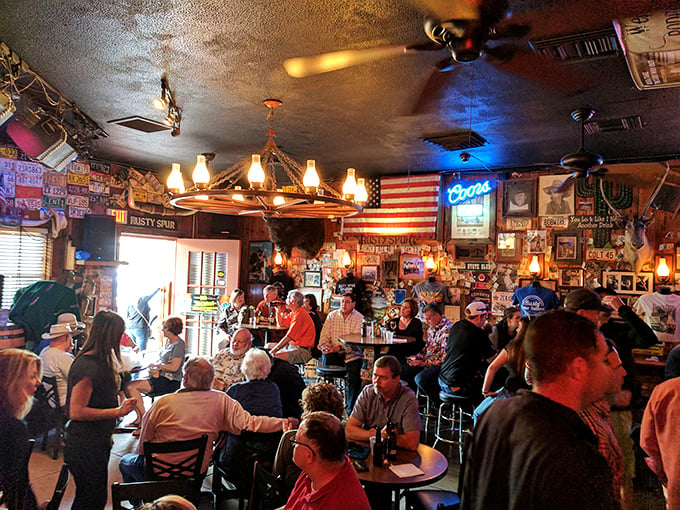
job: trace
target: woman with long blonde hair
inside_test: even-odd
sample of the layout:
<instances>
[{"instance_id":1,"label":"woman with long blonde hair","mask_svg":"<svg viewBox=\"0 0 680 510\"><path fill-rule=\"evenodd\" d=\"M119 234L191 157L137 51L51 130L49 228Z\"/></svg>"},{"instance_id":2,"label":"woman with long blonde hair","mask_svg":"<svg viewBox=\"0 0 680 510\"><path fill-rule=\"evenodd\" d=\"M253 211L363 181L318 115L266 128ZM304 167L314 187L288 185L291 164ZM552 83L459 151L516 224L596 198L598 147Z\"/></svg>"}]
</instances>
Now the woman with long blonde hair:
<instances>
[{"instance_id":1,"label":"woman with long blonde hair","mask_svg":"<svg viewBox=\"0 0 680 510\"><path fill-rule=\"evenodd\" d=\"M76 495L71 510L95 510L104 509L107 500L108 480L108 464L112 441L111 437L118 418L125 416L134 409L135 398L126 399L119 407L117 396L120 386L120 376L117 369L120 364L120 341L125 330L125 321L117 314L110 311L100 311L94 318L89 336L81 351L72 364L68 379L67 405L70 419L65 428L64 460L68 464L76 485Z\"/></svg>"},{"instance_id":2,"label":"woman with long blonde hair","mask_svg":"<svg viewBox=\"0 0 680 510\"><path fill-rule=\"evenodd\" d=\"M30 455L28 428L22 420L29 412L33 403L33 397L37 388L41 384L42 368L40 358L32 352L19 349L5 349L0 352L0 489L2 496L0 503L4 503L9 510L22 509L30 510L38 508L35 496L30 485L28 471L28 459Z\"/></svg>"}]
</instances>

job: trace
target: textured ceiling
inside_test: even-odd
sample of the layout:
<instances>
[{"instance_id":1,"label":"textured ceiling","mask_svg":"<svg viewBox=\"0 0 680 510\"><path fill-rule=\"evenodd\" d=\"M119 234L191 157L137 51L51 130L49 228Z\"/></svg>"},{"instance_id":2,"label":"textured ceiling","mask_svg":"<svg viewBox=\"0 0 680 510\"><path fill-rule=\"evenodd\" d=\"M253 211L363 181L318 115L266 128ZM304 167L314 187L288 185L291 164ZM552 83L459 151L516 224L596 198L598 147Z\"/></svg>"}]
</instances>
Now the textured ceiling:
<instances>
[{"instance_id":1,"label":"textured ceiling","mask_svg":"<svg viewBox=\"0 0 680 510\"><path fill-rule=\"evenodd\" d=\"M568 115L576 106L591 105L597 109L596 120L640 114L644 125L643 129L586 136L586 147L603 155L606 163L678 159L680 88L638 92L621 55L594 61L563 65L551 76L557 84L585 79L593 84L586 92L569 95L509 71L514 66L493 66L483 59L461 65L457 72L442 75L444 86L424 113L408 115L436 62L447 56L446 50L415 53L302 79L289 77L281 65L286 58L339 50L423 41L422 0L192 0L68 0L4 0L0 20L0 39L107 131L110 137L98 141L92 153L97 158L165 172L173 162L180 162L187 173L198 153L216 152L212 168L221 170L264 146L268 125L262 100L271 96L284 101L274 118L278 145L299 161L314 157L323 176L342 174L349 165L363 175L432 171L465 171L483 168L505 169L557 163L563 154L577 150L579 143L578 125ZM532 25L527 40L610 27L609 1L601 0L526 1L509 2L517 20ZM182 135L172 138L169 132L143 133L107 123L113 119L135 115L161 121L164 115L152 108L151 99L159 94L161 74L167 73L178 104L183 108ZM459 160L459 152L443 151L421 141L422 136L441 131L471 128L487 140L487 146L470 150L473 157L466 165Z\"/></svg>"}]
</instances>

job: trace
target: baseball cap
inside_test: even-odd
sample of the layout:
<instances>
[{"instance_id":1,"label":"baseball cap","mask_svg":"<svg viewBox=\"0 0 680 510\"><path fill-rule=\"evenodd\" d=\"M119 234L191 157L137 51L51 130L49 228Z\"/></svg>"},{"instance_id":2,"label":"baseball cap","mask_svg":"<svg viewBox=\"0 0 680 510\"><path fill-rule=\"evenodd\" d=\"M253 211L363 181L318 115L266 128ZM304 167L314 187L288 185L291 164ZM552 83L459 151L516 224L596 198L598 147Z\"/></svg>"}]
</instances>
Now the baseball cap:
<instances>
[{"instance_id":1,"label":"baseball cap","mask_svg":"<svg viewBox=\"0 0 680 510\"><path fill-rule=\"evenodd\" d=\"M564 303L564 307L568 310L572 311L585 310L593 310L600 311L604 310L600 297L597 293L590 289L584 288L580 288L569 293L566 297Z\"/></svg>"},{"instance_id":2,"label":"baseball cap","mask_svg":"<svg viewBox=\"0 0 680 510\"><path fill-rule=\"evenodd\" d=\"M471 303L466 307L465 312L466 317L473 317L488 313L487 305L484 302L476 301Z\"/></svg>"}]
</instances>

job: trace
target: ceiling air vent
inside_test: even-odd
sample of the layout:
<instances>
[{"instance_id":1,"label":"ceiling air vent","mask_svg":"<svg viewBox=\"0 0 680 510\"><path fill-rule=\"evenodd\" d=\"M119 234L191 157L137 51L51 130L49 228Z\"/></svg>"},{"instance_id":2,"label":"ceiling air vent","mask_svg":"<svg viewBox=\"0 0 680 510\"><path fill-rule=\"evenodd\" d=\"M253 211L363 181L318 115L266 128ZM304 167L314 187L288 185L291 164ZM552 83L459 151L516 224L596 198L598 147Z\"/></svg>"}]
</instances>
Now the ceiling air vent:
<instances>
[{"instance_id":1,"label":"ceiling air vent","mask_svg":"<svg viewBox=\"0 0 680 510\"><path fill-rule=\"evenodd\" d=\"M613 28L608 28L597 31L570 35L536 41L531 41L531 46L536 54L555 60L566 61L578 61L598 59L618 55L619 49L615 32Z\"/></svg>"},{"instance_id":2,"label":"ceiling air vent","mask_svg":"<svg viewBox=\"0 0 680 510\"><path fill-rule=\"evenodd\" d=\"M451 151L455 151L472 149L484 146L487 141L482 136L475 132L470 130L457 130L425 135L421 138L424 142L444 150Z\"/></svg>"},{"instance_id":3,"label":"ceiling air vent","mask_svg":"<svg viewBox=\"0 0 680 510\"><path fill-rule=\"evenodd\" d=\"M600 133L620 131L625 131L635 129L640 129L644 127L644 123L639 115L625 117L600 120L586 123L584 127L586 134L591 135L596 133Z\"/></svg>"},{"instance_id":4,"label":"ceiling air vent","mask_svg":"<svg viewBox=\"0 0 680 510\"><path fill-rule=\"evenodd\" d=\"M132 116L130 117L115 119L107 122L110 123L130 128L146 133L151 133L170 129L170 127L160 122L137 116Z\"/></svg>"}]
</instances>

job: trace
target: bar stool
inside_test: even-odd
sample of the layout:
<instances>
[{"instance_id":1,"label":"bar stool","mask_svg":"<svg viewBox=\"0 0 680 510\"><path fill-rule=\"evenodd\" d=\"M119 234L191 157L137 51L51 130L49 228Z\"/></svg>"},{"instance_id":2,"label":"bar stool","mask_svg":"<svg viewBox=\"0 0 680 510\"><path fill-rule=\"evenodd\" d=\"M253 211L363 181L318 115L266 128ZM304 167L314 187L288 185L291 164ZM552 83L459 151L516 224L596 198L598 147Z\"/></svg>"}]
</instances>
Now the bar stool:
<instances>
[{"instance_id":1,"label":"bar stool","mask_svg":"<svg viewBox=\"0 0 680 510\"><path fill-rule=\"evenodd\" d=\"M430 418L436 418L436 416L432 411L431 406L432 404L428 394L426 393L424 389L417 385L416 395L419 409L419 413L424 423L425 427L425 432L428 432Z\"/></svg>"},{"instance_id":2,"label":"bar stool","mask_svg":"<svg viewBox=\"0 0 680 510\"><path fill-rule=\"evenodd\" d=\"M470 397L454 395L444 392L440 392L439 396L441 403L439 407L437 419L437 424L435 432L435 441L433 447L440 441L458 446L459 454L459 463L463 460L464 443L463 439L465 433L471 431L473 423L472 415L475 405L475 399Z\"/></svg>"},{"instance_id":3,"label":"bar stool","mask_svg":"<svg viewBox=\"0 0 680 510\"><path fill-rule=\"evenodd\" d=\"M335 385L338 390L343 397L343 401L345 399L346 381L347 370L345 366L329 365L318 365L316 368L316 375L319 380Z\"/></svg>"}]
</instances>

